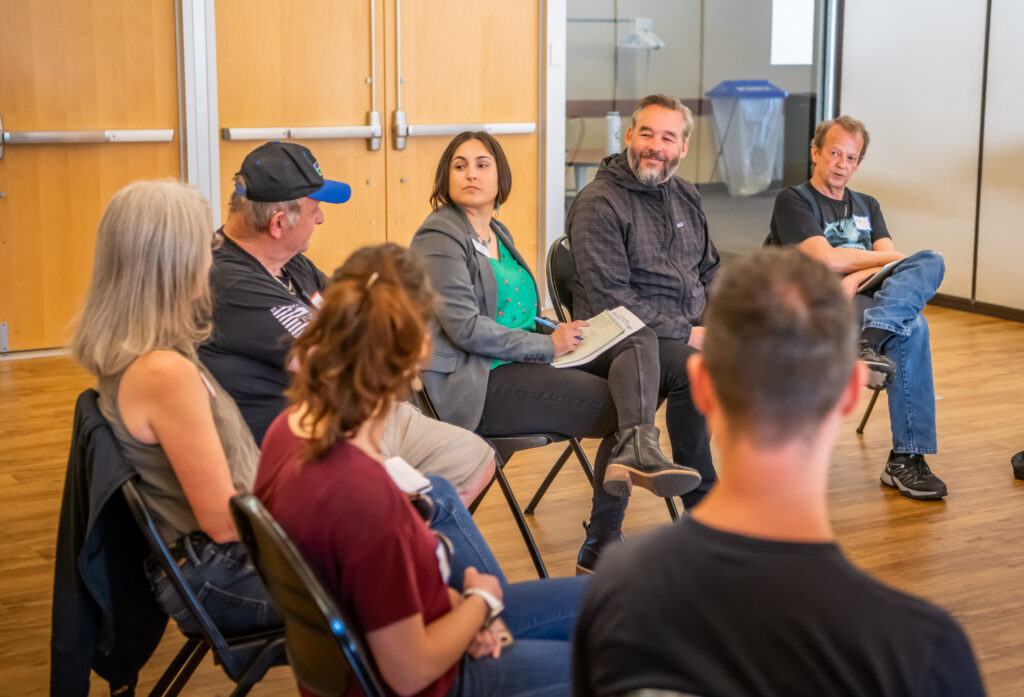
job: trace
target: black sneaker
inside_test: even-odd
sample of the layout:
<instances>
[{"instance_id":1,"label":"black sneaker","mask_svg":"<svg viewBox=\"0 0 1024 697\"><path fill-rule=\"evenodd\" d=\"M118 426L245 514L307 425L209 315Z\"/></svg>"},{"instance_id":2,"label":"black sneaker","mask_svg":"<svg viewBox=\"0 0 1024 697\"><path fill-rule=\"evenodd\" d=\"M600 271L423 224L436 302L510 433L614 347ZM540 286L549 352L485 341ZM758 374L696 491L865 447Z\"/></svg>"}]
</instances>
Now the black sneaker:
<instances>
[{"instance_id":1,"label":"black sneaker","mask_svg":"<svg viewBox=\"0 0 1024 697\"><path fill-rule=\"evenodd\" d=\"M623 540L622 532L608 533L593 532L585 522L583 526L586 533L586 539L579 552L576 565L576 575L593 574L601 553L608 545Z\"/></svg>"},{"instance_id":2,"label":"black sneaker","mask_svg":"<svg viewBox=\"0 0 1024 697\"><path fill-rule=\"evenodd\" d=\"M879 352L877 346L867 342L861 341L858 350L857 359L867 365L868 373L866 387L877 390L886 388L892 381L897 368L894 362Z\"/></svg>"},{"instance_id":3,"label":"black sneaker","mask_svg":"<svg viewBox=\"0 0 1024 697\"><path fill-rule=\"evenodd\" d=\"M1011 459L1011 463L1015 479L1024 480L1024 451L1015 454Z\"/></svg>"},{"instance_id":4,"label":"black sneaker","mask_svg":"<svg viewBox=\"0 0 1024 697\"><path fill-rule=\"evenodd\" d=\"M923 456L919 454L897 454L891 451L888 460L880 477L882 484L898 489L903 496L917 500L937 500L947 496L947 488L943 481L932 473Z\"/></svg>"}]
</instances>

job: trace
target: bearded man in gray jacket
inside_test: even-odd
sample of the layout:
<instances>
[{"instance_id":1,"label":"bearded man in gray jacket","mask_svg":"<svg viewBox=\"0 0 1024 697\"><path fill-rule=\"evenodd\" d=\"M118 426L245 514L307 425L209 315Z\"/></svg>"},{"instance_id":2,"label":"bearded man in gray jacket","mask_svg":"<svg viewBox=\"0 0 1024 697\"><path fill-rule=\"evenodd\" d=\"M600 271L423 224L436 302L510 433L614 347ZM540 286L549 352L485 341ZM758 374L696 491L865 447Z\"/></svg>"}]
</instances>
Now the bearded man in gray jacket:
<instances>
[{"instance_id":1,"label":"bearded man in gray jacket","mask_svg":"<svg viewBox=\"0 0 1024 697\"><path fill-rule=\"evenodd\" d=\"M567 230L574 262L574 315L585 320L601 311L623 305L654 330L659 340L660 376L659 399L668 399L666 418L674 462L697 469L702 478L701 486L681 498L687 510L700 501L716 480L705 421L693 404L685 365L688 356L702 348L705 329L699 324L706 302L707 289L719 267L719 256L709 236L700 196L693 184L673 175L687 151L693 124L692 112L676 98L655 94L642 99L634 109L624 152L605 158L592 182L579 193L568 214ZM592 520L579 558L593 564L606 544L618 538L620 520Z\"/></svg>"}]
</instances>

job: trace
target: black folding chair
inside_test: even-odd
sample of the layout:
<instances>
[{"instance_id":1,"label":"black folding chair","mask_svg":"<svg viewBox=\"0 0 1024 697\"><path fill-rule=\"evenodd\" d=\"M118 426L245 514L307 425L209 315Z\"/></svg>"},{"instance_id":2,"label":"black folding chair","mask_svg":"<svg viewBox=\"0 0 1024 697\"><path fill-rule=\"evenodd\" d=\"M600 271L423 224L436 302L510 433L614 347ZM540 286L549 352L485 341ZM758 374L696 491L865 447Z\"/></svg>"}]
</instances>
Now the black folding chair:
<instances>
[{"instance_id":1,"label":"black folding chair","mask_svg":"<svg viewBox=\"0 0 1024 697\"><path fill-rule=\"evenodd\" d=\"M563 235L554 242L548 252L546 267L546 276L549 292L559 321L563 323L571 321L573 304L573 262L568 237ZM563 457L558 460L549 472L526 509L528 513L532 512L566 461L567 455L563 452ZM679 517L674 501L670 498L664 498L672 521ZM591 483L593 483L593 473L588 460L585 464L585 470Z\"/></svg>"},{"instance_id":2,"label":"black folding chair","mask_svg":"<svg viewBox=\"0 0 1024 697\"><path fill-rule=\"evenodd\" d=\"M874 408L880 393L886 388L875 388L869 387L873 393L856 430L857 435L862 435L867 422ZM854 296L854 303L858 317L862 317L866 309L871 306L871 298L867 296L858 294Z\"/></svg>"},{"instance_id":3,"label":"black folding chair","mask_svg":"<svg viewBox=\"0 0 1024 697\"><path fill-rule=\"evenodd\" d=\"M322 585L316 575L283 530L254 495L244 494L233 497L230 504L234 521L249 555L274 602L285 617L285 645L290 664L297 680L302 687L322 697L335 697L343 693L354 675L368 697L381 697L385 694L368 657L369 653L353 630L351 623Z\"/></svg>"},{"instance_id":4,"label":"black folding chair","mask_svg":"<svg viewBox=\"0 0 1024 697\"><path fill-rule=\"evenodd\" d=\"M539 576L544 579L550 577L524 515L505 475L504 468L514 453L567 440L564 435L551 433L536 433L510 436L485 437L495 451L496 464L494 477L468 508L472 514L483 499L493 483L497 481L519 530ZM439 419L437 410L425 390L415 390L409 400L430 418ZM570 437L568 446L559 459L558 468L566 460L571 452L575 452L584 466L592 484L592 470L578 440Z\"/></svg>"},{"instance_id":5,"label":"black folding chair","mask_svg":"<svg viewBox=\"0 0 1024 697\"><path fill-rule=\"evenodd\" d=\"M284 630L280 629L241 636L225 637L216 626L187 582L162 538L134 482L130 480L121 485L121 491L157 563L163 571L199 629L199 634L194 636L187 635L187 641L151 692L149 697L172 697L177 696L208 651L212 648L216 660L236 686L231 697L243 697L261 680L271 666L285 664Z\"/></svg>"}]
</instances>

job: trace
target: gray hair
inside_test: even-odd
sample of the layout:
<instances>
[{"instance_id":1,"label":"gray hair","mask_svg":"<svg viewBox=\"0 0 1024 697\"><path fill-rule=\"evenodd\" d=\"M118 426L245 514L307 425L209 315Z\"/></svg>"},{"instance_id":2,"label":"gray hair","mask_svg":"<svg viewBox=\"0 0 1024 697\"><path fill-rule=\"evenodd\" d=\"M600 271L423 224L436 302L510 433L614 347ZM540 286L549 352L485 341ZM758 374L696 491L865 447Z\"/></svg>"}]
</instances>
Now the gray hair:
<instances>
[{"instance_id":1,"label":"gray hair","mask_svg":"<svg viewBox=\"0 0 1024 697\"><path fill-rule=\"evenodd\" d=\"M155 349L172 349L194 357L196 346L210 335L210 298L208 273L211 255L212 218L209 204L196 187L172 180L134 182L115 193L100 222L96 242L93 274L84 307L78 319L73 344L73 355L83 366L98 377L114 375L124 370L134 359Z\"/></svg>"},{"instance_id":2,"label":"gray hair","mask_svg":"<svg viewBox=\"0 0 1024 697\"><path fill-rule=\"evenodd\" d=\"M275 213L282 210L289 225L293 226L297 223L301 210L300 199L278 202L258 202L250 200L234 190L229 200L229 213L242 213L248 228L257 232L266 232ZM235 185L246 186L244 179L240 173L234 176Z\"/></svg>"},{"instance_id":3,"label":"gray hair","mask_svg":"<svg viewBox=\"0 0 1024 697\"><path fill-rule=\"evenodd\" d=\"M682 138L684 142L688 140L694 127L694 120L692 111L677 98L662 94L654 94L647 96L640 100L634 108L631 118L632 127L636 128L639 115L642 110L650 106L658 106L667 109L676 111L683 116L683 125Z\"/></svg>"}]
</instances>

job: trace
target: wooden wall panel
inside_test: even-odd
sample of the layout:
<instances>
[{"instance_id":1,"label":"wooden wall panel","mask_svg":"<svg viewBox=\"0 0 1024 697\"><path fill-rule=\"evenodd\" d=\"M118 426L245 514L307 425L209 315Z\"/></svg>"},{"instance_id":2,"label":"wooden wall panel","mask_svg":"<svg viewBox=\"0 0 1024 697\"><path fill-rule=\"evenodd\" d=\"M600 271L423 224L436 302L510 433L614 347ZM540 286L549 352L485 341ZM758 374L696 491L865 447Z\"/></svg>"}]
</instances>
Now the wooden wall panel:
<instances>
[{"instance_id":1,"label":"wooden wall panel","mask_svg":"<svg viewBox=\"0 0 1024 697\"><path fill-rule=\"evenodd\" d=\"M98 222L110 197L132 180L180 176L174 1L123 3L116 0L94 0L86 4L69 0L0 1L0 116L7 131L149 128L175 129L174 142L157 144L9 145L0 161L0 224L0 321L9 323L11 351L65 345L69 337L68 324L80 306L91 275L93 246Z\"/></svg>"},{"instance_id":2,"label":"wooden wall panel","mask_svg":"<svg viewBox=\"0 0 1024 697\"><path fill-rule=\"evenodd\" d=\"M219 0L216 5L218 94L218 118L221 127L294 127L366 125L370 106L370 18L368 1L308 0L302 3L284 3L273 0ZM322 204L325 220L312 239L309 257L328 274L356 247L385 241L385 149L369 152L366 140L318 139L301 142L315 154L325 177L346 182L353 187L352 199L343 205ZM225 218L234 176L246 154L263 141L220 141L221 205ZM377 87L379 109L383 110L383 27L378 15ZM379 16L382 2L376 3Z\"/></svg>"},{"instance_id":3,"label":"wooden wall panel","mask_svg":"<svg viewBox=\"0 0 1024 697\"><path fill-rule=\"evenodd\" d=\"M510 3L403 3L401 7L402 105L410 124L505 122L538 122L538 3L533 1ZM430 210L428 201L438 160L451 137L410 137L404 150L388 151L388 239L405 245ZM498 216L509 227L524 258L537 270L538 160L538 134L497 136L509 159L513 177L512 194ZM386 83L389 136L396 100L396 74L391 62L396 53L394 4L386 4L388 76Z\"/></svg>"}]
</instances>

